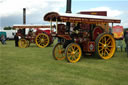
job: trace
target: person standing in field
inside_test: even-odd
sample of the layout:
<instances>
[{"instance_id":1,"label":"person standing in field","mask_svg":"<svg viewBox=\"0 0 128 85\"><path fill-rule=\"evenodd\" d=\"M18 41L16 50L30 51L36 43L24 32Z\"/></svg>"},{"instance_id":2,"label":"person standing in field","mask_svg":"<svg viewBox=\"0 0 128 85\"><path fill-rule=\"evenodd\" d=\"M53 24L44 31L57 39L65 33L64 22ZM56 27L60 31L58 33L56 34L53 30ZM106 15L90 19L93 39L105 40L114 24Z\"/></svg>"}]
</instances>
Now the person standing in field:
<instances>
[{"instance_id":1,"label":"person standing in field","mask_svg":"<svg viewBox=\"0 0 128 85\"><path fill-rule=\"evenodd\" d=\"M6 39L4 35L2 35L1 38L1 42L3 45L6 44Z\"/></svg>"},{"instance_id":2,"label":"person standing in field","mask_svg":"<svg viewBox=\"0 0 128 85\"><path fill-rule=\"evenodd\" d=\"M128 57L128 31L125 31L124 35L125 39L126 49L127 55Z\"/></svg>"},{"instance_id":3,"label":"person standing in field","mask_svg":"<svg viewBox=\"0 0 128 85\"><path fill-rule=\"evenodd\" d=\"M14 38L15 42L15 47L19 47L18 46L19 37L15 34Z\"/></svg>"}]
</instances>

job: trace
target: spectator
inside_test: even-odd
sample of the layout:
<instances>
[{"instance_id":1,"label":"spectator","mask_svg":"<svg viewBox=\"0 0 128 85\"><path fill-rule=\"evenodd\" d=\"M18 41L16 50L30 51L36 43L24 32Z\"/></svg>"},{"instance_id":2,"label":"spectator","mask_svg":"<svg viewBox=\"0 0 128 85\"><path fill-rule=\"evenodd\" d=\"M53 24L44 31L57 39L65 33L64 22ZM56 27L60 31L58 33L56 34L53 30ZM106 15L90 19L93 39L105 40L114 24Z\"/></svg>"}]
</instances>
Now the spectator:
<instances>
[{"instance_id":1,"label":"spectator","mask_svg":"<svg viewBox=\"0 0 128 85\"><path fill-rule=\"evenodd\" d=\"M126 50L128 53L128 32L127 30L124 34L126 46Z\"/></svg>"},{"instance_id":2,"label":"spectator","mask_svg":"<svg viewBox=\"0 0 128 85\"><path fill-rule=\"evenodd\" d=\"M18 47L18 44L19 38L16 34L14 37L15 41L15 47Z\"/></svg>"},{"instance_id":3,"label":"spectator","mask_svg":"<svg viewBox=\"0 0 128 85\"><path fill-rule=\"evenodd\" d=\"M6 39L4 35L2 35L1 38L1 42L3 45L6 44Z\"/></svg>"}]
</instances>

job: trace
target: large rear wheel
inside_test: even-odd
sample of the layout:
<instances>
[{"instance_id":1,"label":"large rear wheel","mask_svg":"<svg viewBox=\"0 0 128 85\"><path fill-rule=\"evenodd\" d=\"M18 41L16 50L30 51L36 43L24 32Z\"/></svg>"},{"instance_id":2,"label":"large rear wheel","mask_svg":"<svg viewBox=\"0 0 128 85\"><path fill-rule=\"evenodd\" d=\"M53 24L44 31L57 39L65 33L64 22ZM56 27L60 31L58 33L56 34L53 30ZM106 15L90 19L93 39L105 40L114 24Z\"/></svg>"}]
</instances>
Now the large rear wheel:
<instances>
[{"instance_id":1,"label":"large rear wheel","mask_svg":"<svg viewBox=\"0 0 128 85\"><path fill-rule=\"evenodd\" d=\"M67 60L72 63L75 63L79 61L82 55L82 51L80 46L76 43L73 43L69 44L66 48L66 52L65 52Z\"/></svg>"},{"instance_id":2,"label":"large rear wheel","mask_svg":"<svg viewBox=\"0 0 128 85\"><path fill-rule=\"evenodd\" d=\"M53 55L54 59L58 60L62 60L65 59L65 49L64 49L62 44L60 43L58 43L54 46L53 51Z\"/></svg>"},{"instance_id":3,"label":"large rear wheel","mask_svg":"<svg viewBox=\"0 0 128 85\"><path fill-rule=\"evenodd\" d=\"M115 40L111 34L105 33L100 34L97 38L95 44L96 42L96 53L100 58L105 59L109 59L114 55L116 46L115 44Z\"/></svg>"},{"instance_id":4,"label":"large rear wheel","mask_svg":"<svg viewBox=\"0 0 128 85\"><path fill-rule=\"evenodd\" d=\"M43 33L39 34L38 34L35 39L35 42L38 47L43 48L47 47L49 45L50 39L49 41L49 36L47 34Z\"/></svg>"}]
</instances>

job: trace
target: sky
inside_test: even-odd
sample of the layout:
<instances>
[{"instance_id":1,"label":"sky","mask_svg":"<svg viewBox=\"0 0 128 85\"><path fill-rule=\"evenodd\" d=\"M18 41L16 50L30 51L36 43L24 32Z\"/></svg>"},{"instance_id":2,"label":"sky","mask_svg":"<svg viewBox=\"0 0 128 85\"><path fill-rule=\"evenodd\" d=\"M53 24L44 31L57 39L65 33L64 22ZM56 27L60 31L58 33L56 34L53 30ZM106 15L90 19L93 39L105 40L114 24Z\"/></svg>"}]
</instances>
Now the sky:
<instances>
[{"instance_id":1,"label":"sky","mask_svg":"<svg viewBox=\"0 0 128 85\"><path fill-rule=\"evenodd\" d=\"M29 24L46 24L49 23L43 20L43 16L47 13L51 11L62 12L60 13L65 13L66 9L66 0L0 0L0 29L1 29L6 26L13 26L15 24L22 24L23 22L23 8L26 8L26 23ZM128 28L128 0L72 0L72 13L76 13L82 11L107 11L107 15L110 17L113 17L121 19L121 23L117 25L121 25Z\"/></svg>"}]
</instances>

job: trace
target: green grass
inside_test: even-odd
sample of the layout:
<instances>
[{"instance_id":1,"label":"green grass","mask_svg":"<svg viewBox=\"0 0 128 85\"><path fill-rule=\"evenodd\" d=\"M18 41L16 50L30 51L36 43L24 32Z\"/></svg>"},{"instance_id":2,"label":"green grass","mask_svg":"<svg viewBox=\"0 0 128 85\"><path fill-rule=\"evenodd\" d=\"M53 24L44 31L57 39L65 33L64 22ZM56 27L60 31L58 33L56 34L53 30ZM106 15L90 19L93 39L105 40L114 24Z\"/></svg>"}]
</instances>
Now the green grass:
<instances>
[{"instance_id":1,"label":"green grass","mask_svg":"<svg viewBox=\"0 0 128 85\"><path fill-rule=\"evenodd\" d=\"M2 46L0 42L0 85L127 85L128 83L128 57L126 57L126 53L124 52L116 52L113 58L112 58L108 60L97 59L93 56L85 57L87 56L81 58L80 62L74 63L69 63L65 60L61 61L57 61L53 59L52 55L52 51L53 45L49 47L45 48L41 48L35 47L37 46L33 44L28 48L23 49L15 47L14 45L14 41L7 41L7 44Z\"/></svg>"}]
</instances>

